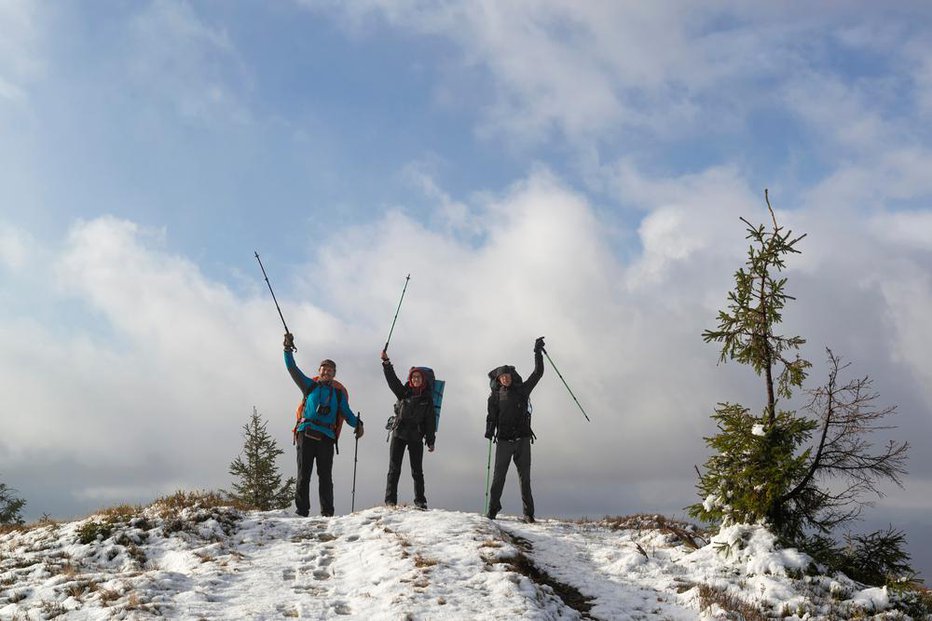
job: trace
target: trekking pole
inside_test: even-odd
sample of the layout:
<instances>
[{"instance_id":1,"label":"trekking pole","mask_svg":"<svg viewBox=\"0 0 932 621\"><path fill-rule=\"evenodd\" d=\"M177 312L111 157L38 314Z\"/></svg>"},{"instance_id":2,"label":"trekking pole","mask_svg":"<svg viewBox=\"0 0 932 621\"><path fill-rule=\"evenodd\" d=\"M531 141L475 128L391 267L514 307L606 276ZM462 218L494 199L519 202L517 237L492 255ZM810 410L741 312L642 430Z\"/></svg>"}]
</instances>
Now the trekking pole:
<instances>
[{"instance_id":1,"label":"trekking pole","mask_svg":"<svg viewBox=\"0 0 932 621\"><path fill-rule=\"evenodd\" d=\"M388 347L395 325L397 318L405 293L408 283L410 279L410 273L406 277L406 278L402 293L392 322L389 334L384 347L382 351L387 351Z\"/></svg>"},{"instance_id":2,"label":"trekking pole","mask_svg":"<svg viewBox=\"0 0 932 621\"><path fill-rule=\"evenodd\" d=\"M356 434L355 443L354 458L354 462L353 481L352 490L351 513L354 512L355 501L356 481L357 460L358 456L358 442L359 438ZM361 416L361 412L357 412L358 425L362 424Z\"/></svg>"},{"instance_id":3,"label":"trekking pole","mask_svg":"<svg viewBox=\"0 0 932 621\"><path fill-rule=\"evenodd\" d=\"M487 474L485 490L485 506L484 515L488 515L489 501L489 488L490 472L492 449L492 445L493 441L491 437L489 440L489 447L487 463Z\"/></svg>"},{"instance_id":4,"label":"trekking pole","mask_svg":"<svg viewBox=\"0 0 932 621\"><path fill-rule=\"evenodd\" d=\"M255 256L258 261L264 277L269 289L283 324L286 333L290 333L290 331L287 327L283 315L271 286L270 282L260 258L257 251L255 252ZM298 349L294 346L295 351Z\"/></svg>"},{"instance_id":5,"label":"trekking pole","mask_svg":"<svg viewBox=\"0 0 932 621\"><path fill-rule=\"evenodd\" d=\"M591 421L580 403L562 375L559 370L553 362L546 350L542 350L547 359L559 377L588 422L592 422Z\"/></svg>"}]
</instances>

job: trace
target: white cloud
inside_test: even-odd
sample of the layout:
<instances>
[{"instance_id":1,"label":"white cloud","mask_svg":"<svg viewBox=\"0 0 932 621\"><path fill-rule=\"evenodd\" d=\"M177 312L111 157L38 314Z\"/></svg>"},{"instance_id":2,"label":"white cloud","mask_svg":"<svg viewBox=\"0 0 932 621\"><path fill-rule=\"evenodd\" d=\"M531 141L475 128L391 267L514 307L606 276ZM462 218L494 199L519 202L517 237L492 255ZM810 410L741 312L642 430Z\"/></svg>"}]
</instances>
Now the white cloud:
<instances>
[{"instance_id":1,"label":"white cloud","mask_svg":"<svg viewBox=\"0 0 932 621\"><path fill-rule=\"evenodd\" d=\"M678 0L659 2L569 3L558 0L528 3L521 0L470 2L414 2L406 0L372 0L347 4L325 0L301 0L298 4L343 16L350 29L359 34L370 24L384 23L395 29L445 38L459 48L463 66L485 70L491 82L483 133L535 143L556 135L578 145L601 141L608 135L613 143L633 131L648 131L656 139L675 140L688 132L708 132L710 121L721 131L738 128L756 111L768 111L779 99L798 110L814 129L829 128L843 143L862 145L883 136L889 121L878 109L895 98L899 83L884 77L853 82L832 60L830 46L842 44L852 51L871 51L896 64L912 43L895 35L910 25L899 15L888 26L871 28L870 6L862 6L859 20L843 8L766 6L727 1L699 5ZM915 74L919 80L924 73L920 65Z\"/></svg>"}]
</instances>

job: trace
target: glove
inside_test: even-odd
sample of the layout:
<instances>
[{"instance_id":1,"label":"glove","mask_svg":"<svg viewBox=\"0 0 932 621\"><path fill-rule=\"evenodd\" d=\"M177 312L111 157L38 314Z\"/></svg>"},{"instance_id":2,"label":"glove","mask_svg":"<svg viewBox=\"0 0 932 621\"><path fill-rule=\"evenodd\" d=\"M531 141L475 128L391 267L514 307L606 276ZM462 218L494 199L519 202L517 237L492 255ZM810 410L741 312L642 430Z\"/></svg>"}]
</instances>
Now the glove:
<instances>
[{"instance_id":1,"label":"glove","mask_svg":"<svg viewBox=\"0 0 932 621\"><path fill-rule=\"evenodd\" d=\"M485 435L484 437L491 440L493 438L494 434L494 426L492 423L488 423L486 429Z\"/></svg>"},{"instance_id":2,"label":"glove","mask_svg":"<svg viewBox=\"0 0 932 621\"><path fill-rule=\"evenodd\" d=\"M364 426L362 422L363 421L359 421L354 431L354 436L358 439L362 438L364 434Z\"/></svg>"},{"instance_id":3,"label":"glove","mask_svg":"<svg viewBox=\"0 0 932 621\"><path fill-rule=\"evenodd\" d=\"M284 341L283 343L285 351L292 351L292 352L296 350L294 343L294 338L293 334L289 333L285 333L284 337Z\"/></svg>"},{"instance_id":4,"label":"glove","mask_svg":"<svg viewBox=\"0 0 932 621\"><path fill-rule=\"evenodd\" d=\"M536 354L540 353L544 351L544 338L543 336L536 339L534 347L534 353Z\"/></svg>"}]
</instances>

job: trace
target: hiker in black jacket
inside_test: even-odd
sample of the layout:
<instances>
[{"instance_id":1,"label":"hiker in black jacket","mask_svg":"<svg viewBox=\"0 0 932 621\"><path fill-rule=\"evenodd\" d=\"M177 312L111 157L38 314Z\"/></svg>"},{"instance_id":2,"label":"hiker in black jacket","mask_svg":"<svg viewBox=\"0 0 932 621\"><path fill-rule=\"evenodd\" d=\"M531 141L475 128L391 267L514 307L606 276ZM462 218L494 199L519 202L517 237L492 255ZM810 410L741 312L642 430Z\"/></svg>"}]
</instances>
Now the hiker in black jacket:
<instances>
[{"instance_id":1,"label":"hiker in black jacket","mask_svg":"<svg viewBox=\"0 0 932 621\"><path fill-rule=\"evenodd\" d=\"M382 350L381 355L384 374L389 387L397 398L391 425L390 456L385 495L385 504L391 506L397 505L397 491L405 449L408 451L411 471L414 482L414 505L422 510L427 508L423 467L423 448L426 443L429 452L434 452L436 425L435 411L430 387L426 375L417 367L413 367L409 370L407 383L402 384L394 370L386 351Z\"/></svg>"},{"instance_id":2,"label":"hiker in black jacket","mask_svg":"<svg viewBox=\"0 0 932 621\"><path fill-rule=\"evenodd\" d=\"M485 438L496 439L495 463L487 518L494 519L502 507L501 497L510 460L514 460L520 481L524 520L528 522L534 522L534 504L530 484L531 443L534 436L530 424L529 395L543 375L543 358L544 341L542 336L534 342L535 369L527 380L522 382L513 365L501 366L489 372L491 391L488 401L488 410Z\"/></svg>"}]
</instances>

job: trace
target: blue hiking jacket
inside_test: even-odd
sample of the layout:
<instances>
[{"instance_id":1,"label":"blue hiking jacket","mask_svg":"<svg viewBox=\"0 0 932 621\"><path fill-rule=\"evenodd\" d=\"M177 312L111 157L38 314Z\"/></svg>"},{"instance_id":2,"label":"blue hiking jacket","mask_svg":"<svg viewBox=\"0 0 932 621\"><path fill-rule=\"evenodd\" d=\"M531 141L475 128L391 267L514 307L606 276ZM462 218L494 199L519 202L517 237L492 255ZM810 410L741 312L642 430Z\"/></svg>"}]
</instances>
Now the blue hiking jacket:
<instances>
[{"instance_id":1,"label":"blue hiking jacket","mask_svg":"<svg viewBox=\"0 0 932 621\"><path fill-rule=\"evenodd\" d=\"M292 351L284 351L284 358L286 367L293 380L306 396L303 418L297 428L298 433L308 430L325 435L335 441L335 430L338 414L353 428L357 427L358 419L349 406L347 397L335 386L330 383L317 382L303 374L296 364ZM320 405L328 406L329 410L326 414L318 413Z\"/></svg>"}]
</instances>

